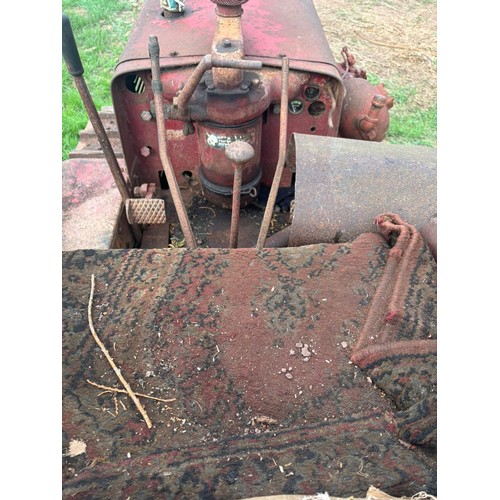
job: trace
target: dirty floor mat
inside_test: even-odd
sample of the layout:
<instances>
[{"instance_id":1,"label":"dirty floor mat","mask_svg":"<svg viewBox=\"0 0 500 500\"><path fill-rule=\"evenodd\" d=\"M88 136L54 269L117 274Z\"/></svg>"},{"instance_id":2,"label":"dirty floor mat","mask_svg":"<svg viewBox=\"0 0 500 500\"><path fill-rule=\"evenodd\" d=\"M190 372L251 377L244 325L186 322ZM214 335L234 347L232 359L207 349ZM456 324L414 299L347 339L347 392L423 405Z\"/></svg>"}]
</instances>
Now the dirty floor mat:
<instances>
[{"instance_id":1,"label":"dirty floor mat","mask_svg":"<svg viewBox=\"0 0 500 500\"><path fill-rule=\"evenodd\" d=\"M415 231L409 253L399 231L393 230L380 235L366 233L351 243L256 251L252 249L196 249L79 251L63 252L63 498L210 498L233 499L283 493L308 494L323 492L338 496L363 495L371 485L397 496L409 496L423 490L436 494L435 409L436 268L431 255ZM91 311L95 330L134 391L163 400L139 398L153 425L150 429L128 395L105 389L109 387L123 388L89 330L88 309L92 275L96 276ZM393 246L394 236L404 243Z\"/></svg>"}]
</instances>

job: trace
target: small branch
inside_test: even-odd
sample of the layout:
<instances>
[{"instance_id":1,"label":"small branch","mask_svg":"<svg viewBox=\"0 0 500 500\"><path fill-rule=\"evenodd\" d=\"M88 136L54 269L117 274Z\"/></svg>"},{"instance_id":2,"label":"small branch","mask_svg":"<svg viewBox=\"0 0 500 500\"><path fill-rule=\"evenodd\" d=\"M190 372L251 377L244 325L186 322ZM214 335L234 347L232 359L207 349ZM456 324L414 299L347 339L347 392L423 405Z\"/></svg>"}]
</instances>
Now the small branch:
<instances>
[{"instance_id":1,"label":"small branch","mask_svg":"<svg viewBox=\"0 0 500 500\"><path fill-rule=\"evenodd\" d=\"M91 289L88 307L88 319L91 332L96 342L107 359L112 368L134 403L146 422L148 428L152 428L152 423L144 408L133 391L128 383L122 375L120 370L116 365L106 348L99 338L94 328L92 318L92 308L95 283L95 277L92 273L91 280Z\"/></svg>"},{"instance_id":2,"label":"small branch","mask_svg":"<svg viewBox=\"0 0 500 500\"><path fill-rule=\"evenodd\" d=\"M110 387L98 384L87 379L87 382L92 385L98 388L105 389L105 390L102 394L106 393L104 392L108 392L123 393L128 394L127 390L116 388ZM158 401L168 403L176 401L176 398L168 399L164 399L151 396L139 393L134 393L137 397L142 397Z\"/></svg>"},{"instance_id":3,"label":"small branch","mask_svg":"<svg viewBox=\"0 0 500 500\"><path fill-rule=\"evenodd\" d=\"M205 206L201 206L197 208L202 209L206 209L211 211L213 215L213 218L216 218L216 214L215 209L214 211L211 207Z\"/></svg>"},{"instance_id":4,"label":"small branch","mask_svg":"<svg viewBox=\"0 0 500 500\"><path fill-rule=\"evenodd\" d=\"M368 38L364 36L357 32L354 33L360 38L370 43L380 46L384 47L404 50L412 52L422 52L417 49L413 47L408 46L396 45L388 44L376 41ZM428 51L435 55L435 51L431 50Z\"/></svg>"}]
</instances>

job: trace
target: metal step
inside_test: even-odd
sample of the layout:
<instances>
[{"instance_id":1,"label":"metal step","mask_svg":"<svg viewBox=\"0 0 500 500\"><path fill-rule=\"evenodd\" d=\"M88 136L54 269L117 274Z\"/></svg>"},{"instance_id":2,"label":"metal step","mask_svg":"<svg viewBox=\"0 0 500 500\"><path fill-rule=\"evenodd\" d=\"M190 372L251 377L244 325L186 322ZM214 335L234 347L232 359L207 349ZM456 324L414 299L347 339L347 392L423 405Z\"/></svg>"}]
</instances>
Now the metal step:
<instances>
[{"instance_id":1,"label":"metal step","mask_svg":"<svg viewBox=\"0 0 500 500\"><path fill-rule=\"evenodd\" d=\"M89 121L84 130L80 131L79 136L79 142L75 149L69 154L69 158L105 158L91 123ZM122 158L124 157L116 121L114 110L112 106L104 106L99 113L99 115L109 139L114 152L117 158Z\"/></svg>"}]
</instances>

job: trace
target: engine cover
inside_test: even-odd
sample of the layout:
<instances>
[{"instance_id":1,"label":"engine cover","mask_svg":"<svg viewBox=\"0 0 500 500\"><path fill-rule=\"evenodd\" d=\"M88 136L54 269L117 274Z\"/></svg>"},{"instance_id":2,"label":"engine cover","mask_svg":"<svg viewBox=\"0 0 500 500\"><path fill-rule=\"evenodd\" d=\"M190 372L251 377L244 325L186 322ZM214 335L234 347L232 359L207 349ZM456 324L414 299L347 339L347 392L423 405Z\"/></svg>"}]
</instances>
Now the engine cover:
<instances>
[{"instance_id":1,"label":"engine cover","mask_svg":"<svg viewBox=\"0 0 500 500\"><path fill-rule=\"evenodd\" d=\"M285 54L290 60L288 107L288 138L293 132L326 136L337 136L342 105L345 90L312 0L290 0L286 2L271 2L267 0L251 0L243 5L244 12L241 19L245 59L263 61L262 70L244 73L240 92L210 93L211 71L207 72L191 100L196 109L201 109L192 120L166 119L168 152L179 186L187 185L190 178L200 178L199 172L206 158L217 158L222 144L241 139L247 131L245 127L259 114L258 145L259 172L252 172L251 177L268 186L272 183L278 157L280 119L281 59ZM126 163L133 185L162 182L162 167L158 151L157 127L152 109L151 67L148 50L149 35L158 36L164 104L169 107L203 56L210 53L218 19L214 4L207 0L188 0L183 15L165 16L158 0L146 0L133 32L116 68L112 83L112 98ZM286 168L281 181L281 186L291 186L292 172ZM267 100L265 110L260 108L264 93ZM213 131L220 125L225 126L218 135ZM211 120L202 120L208 111Z\"/></svg>"}]
</instances>

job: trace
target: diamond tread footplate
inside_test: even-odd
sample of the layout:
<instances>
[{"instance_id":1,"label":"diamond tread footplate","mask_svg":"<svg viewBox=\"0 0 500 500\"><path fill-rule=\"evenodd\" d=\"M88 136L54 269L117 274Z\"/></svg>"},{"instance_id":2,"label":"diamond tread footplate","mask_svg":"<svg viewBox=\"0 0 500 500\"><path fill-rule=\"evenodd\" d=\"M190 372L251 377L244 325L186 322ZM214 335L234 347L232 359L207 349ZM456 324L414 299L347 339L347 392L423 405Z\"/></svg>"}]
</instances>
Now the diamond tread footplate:
<instances>
[{"instance_id":1,"label":"diamond tread footplate","mask_svg":"<svg viewBox=\"0 0 500 500\"><path fill-rule=\"evenodd\" d=\"M125 205L127 218L130 224L162 224L166 222L166 218L165 203L163 199L127 199Z\"/></svg>"}]
</instances>

